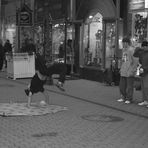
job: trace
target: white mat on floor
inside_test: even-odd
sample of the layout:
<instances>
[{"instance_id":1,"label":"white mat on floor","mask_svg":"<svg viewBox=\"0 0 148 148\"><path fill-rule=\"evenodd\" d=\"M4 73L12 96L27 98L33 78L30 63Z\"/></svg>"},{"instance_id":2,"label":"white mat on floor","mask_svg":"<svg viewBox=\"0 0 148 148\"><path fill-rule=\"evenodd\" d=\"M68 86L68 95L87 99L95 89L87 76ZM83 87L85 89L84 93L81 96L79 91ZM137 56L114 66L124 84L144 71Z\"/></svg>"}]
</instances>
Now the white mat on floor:
<instances>
[{"instance_id":1,"label":"white mat on floor","mask_svg":"<svg viewBox=\"0 0 148 148\"><path fill-rule=\"evenodd\" d=\"M50 113L55 113L60 111L67 110L67 107L60 106L56 105L52 105L40 106L36 104L31 104L33 105L29 108L26 107L26 103L11 103L13 104L7 103L0 103L0 116L21 116L28 115L26 116L40 115L44 115Z\"/></svg>"}]
</instances>

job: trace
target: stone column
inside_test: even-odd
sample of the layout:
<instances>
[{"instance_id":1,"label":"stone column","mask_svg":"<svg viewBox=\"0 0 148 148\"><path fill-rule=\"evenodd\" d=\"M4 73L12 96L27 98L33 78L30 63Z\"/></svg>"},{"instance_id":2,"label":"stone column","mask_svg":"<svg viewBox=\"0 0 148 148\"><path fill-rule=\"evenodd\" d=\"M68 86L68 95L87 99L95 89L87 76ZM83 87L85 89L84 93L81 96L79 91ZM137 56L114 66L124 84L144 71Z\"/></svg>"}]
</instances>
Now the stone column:
<instances>
[{"instance_id":1,"label":"stone column","mask_svg":"<svg viewBox=\"0 0 148 148\"><path fill-rule=\"evenodd\" d=\"M74 48L75 34L75 23L74 25L75 17L75 13L76 9L75 11L76 8L75 3L76 5L76 1L74 0L70 0L70 19L72 23L72 52L71 67L71 74L75 73L74 72L74 58L75 52Z\"/></svg>"},{"instance_id":2,"label":"stone column","mask_svg":"<svg viewBox=\"0 0 148 148\"><path fill-rule=\"evenodd\" d=\"M118 67L118 57L119 43L119 30L120 16L120 0L117 0L116 3L116 32L115 45L115 56L116 60L115 58L116 62L116 67Z\"/></svg>"},{"instance_id":3,"label":"stone column","mask_svg":"<svg viewBox=\"0 0 148 148\"><path fill-rule=\"evenodd\" d=\"M0 40L2 37L2 11L1 13L2 9L1 4L1 0L0 1Z\"/></svg>"}]
</instances>

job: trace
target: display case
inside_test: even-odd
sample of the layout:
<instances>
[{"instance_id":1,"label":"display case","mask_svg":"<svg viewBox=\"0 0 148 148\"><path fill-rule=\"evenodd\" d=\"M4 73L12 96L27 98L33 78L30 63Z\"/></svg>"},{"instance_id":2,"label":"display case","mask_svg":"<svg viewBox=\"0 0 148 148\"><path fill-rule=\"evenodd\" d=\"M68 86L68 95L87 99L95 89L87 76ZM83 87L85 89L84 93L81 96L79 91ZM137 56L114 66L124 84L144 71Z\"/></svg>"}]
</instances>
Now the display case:
<instances>
[{"instance_id":1,"label":"display case","mask_svg":"<svg viewBox=\"0 0 148 148\"><path fill-rule=\"evenodd\" d=\"M16 79L19 78L25 78L32 77L35 73L35 57L34 53L30 54L26 53L10 53L6 55L7 63L7 77L10 78Z\"/></svg>"}]
</instances>

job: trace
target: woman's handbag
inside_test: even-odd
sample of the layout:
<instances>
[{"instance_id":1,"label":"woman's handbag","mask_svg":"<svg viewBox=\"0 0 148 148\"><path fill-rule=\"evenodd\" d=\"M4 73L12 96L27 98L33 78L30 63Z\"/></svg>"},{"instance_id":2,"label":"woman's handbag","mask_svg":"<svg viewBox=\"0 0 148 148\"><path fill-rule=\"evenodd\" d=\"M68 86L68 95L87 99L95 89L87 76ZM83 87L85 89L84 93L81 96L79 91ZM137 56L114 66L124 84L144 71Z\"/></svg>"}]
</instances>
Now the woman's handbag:
<instances>
[{"instance_id":1,"label":"woman's handbag","mask_svg":"<svg viewBox=\"0 0 148 148\"><path fill-rule=\"evenodd\" d=\"M134 86L135 90L140 91L141 89L141 77L135 77L134 84Z\"/></svg>"}]
</instances>

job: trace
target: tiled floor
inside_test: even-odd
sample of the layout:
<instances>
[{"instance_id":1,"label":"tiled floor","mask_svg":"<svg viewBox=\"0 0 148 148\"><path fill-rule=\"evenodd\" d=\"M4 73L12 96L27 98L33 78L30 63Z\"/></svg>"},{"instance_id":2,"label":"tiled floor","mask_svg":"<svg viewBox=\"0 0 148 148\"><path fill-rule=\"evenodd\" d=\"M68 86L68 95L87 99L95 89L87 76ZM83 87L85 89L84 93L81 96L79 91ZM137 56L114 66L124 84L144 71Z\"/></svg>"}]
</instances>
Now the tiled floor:
<instances>
[{"instance_id":1,"label":"tiled floor","mask_svg":"<svg viewBox=\"0 0 148 148\"><path fill-rule=\"evenodd\" d=\"M24 116L4 117L0 117L0 148L147 148L148 146L148 130L146 130L148 127L148 109L143 107L139 107L136 103L128 105L122 103L118 103L116 100L118 96L118 87L107 87L102 84L95 82L84 80L70 80L65 83L66 92L61 92L54 86L45 86L48 91L52 104L62 106L66 106L68 110L55 113L56 114L49 114L38 116ZM11 80L0 77L1 84L0 95L0 102L10 101L10 99L13 99L13 102L26 102L24 91L23 91L29 81L23 80ZM35 96L33 101L35 102L40 100L42 96L39 94ZM135 100L139 102L138 97L140 96L139 92L135 92Z\"/></svg>"}]
</instances>

